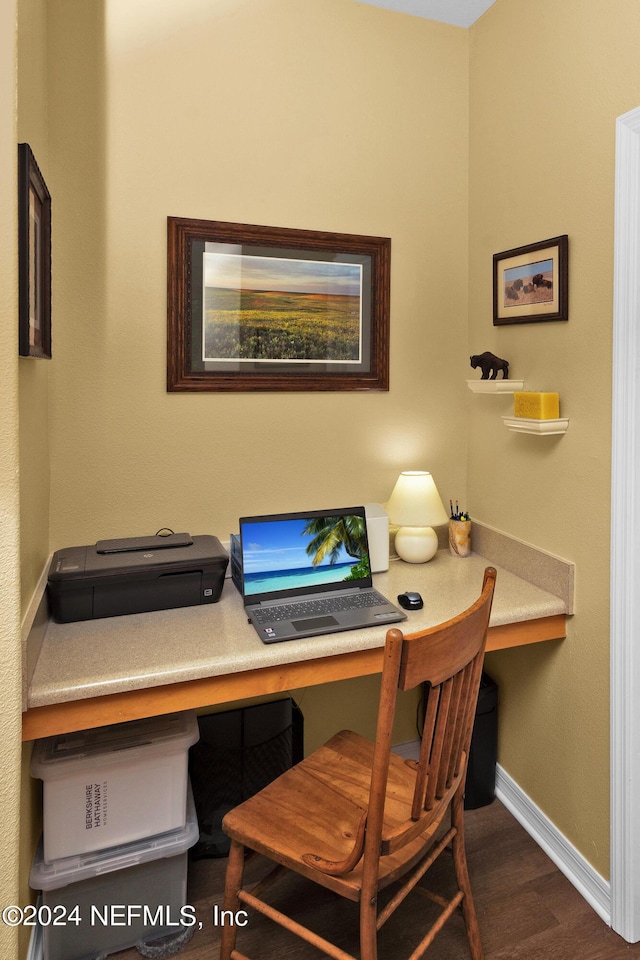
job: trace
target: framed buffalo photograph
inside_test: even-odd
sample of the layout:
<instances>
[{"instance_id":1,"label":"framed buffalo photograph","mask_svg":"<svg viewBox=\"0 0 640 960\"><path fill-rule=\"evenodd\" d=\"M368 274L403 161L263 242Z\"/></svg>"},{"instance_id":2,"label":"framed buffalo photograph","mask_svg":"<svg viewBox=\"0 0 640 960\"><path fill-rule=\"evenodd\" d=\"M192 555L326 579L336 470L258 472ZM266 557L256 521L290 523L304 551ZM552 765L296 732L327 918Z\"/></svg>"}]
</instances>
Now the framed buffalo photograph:
<instances>
[{"instance_id":1,"label":"framed buffalo photograph","mask_svg":"<svg viewBox=\"0 0 640 960\"><path fill-rule=\"evenodd\" d=\"M384 238L168 217L168 323L167 390L172 391L307 391L388 390L389 350L390 239Z\"/></svg>"},{"instance_id":2,"label":"framed buffalo photograph","mask_svg":"<svg viewBox=\"0 0 640 960\"><path fill-rule=\"evenodd\" d=\"M495 254L493 258L493 325L530 323L546 321L568 321L568 235L558 237Z\"/></svg>"},{"instance_id":3,"label":"framed buffalo photograph","mask_svg":"<svg viewBox=\"0 0 640 960\"><path fill-rule=\"evenodd\" d=\"M28 143L20 143L18 147L18 265L19 287L19 355L27 357L51 359L51 196Z\"/></svg>"}]
</instances>

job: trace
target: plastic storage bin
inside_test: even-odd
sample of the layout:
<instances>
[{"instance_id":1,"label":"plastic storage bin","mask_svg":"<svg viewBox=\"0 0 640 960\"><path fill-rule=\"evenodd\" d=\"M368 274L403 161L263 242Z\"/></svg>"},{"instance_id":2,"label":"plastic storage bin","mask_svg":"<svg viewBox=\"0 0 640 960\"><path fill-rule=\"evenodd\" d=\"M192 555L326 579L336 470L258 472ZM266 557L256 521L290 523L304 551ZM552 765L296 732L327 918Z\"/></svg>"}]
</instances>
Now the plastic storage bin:
<instances>
[{"instance_id":1,"label":"plastic storage bin","mask_svg":"<svg viewBox=\"0 0 640 960\"><path fill-rule=\"evenodd\" d=\"M48 863L63 858L116 846L184 827L186 804L188 749L199 737L196 715L190 711L51 737L36 741L32 755L31 774L43 780L44 861Z\"/></svg>"},{"instance_id":2,"label":"plastic storage bin","mask_svg":"<svg viewBox=\"0 0 640 960\"><path fill-rule=\"evenodd\" d=\"M195 926L195 914L187 903L187 882L188 850L198 839L198 826L193 798L189 789L186 810L186 822L182 828L159 836L99 852L65 859L48 864L44 861L42 840L38 846L30 874L30 885L35 890L42 890L41 916L51 916L51 923L42 924L44 960L89 960L169 935L182 936Z\"/></svg>"}]
</instances>

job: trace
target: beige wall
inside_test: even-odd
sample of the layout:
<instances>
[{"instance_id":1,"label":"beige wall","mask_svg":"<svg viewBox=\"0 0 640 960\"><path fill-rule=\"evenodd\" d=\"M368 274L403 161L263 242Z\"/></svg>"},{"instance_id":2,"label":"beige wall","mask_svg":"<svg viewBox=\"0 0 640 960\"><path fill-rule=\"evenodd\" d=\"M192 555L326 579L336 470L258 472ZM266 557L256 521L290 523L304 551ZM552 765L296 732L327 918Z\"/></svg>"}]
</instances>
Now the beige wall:
<instances>
[{"instance_id":1,"label":"beige wall","mask_svg":"<svg viewBox=\"0 0 640 960\"><path fill-rule=\"evenodd\" d=\"M21 612L23 617L49 554L49 394L48 389L50 362L22 357L18 362L19 386L20 564ZM48 66L46 0L20 0L18 12L18 141L30 144L46 182L50 182L48 127L47 67ZM31 744L25 744L22 751L20 826L20 903L27 903L32 896L28 886L28 874L41 825L41 787L29 775ZM21 953L26 953L30 930L24 926L19 930ZM54 251L55 255L55 220L54 216Z\"/></svg>"},{"instance_id":2,"label":"beige wall","mask_svg":"<svg viewBox=\"0 0 640 960\"><path fill-rule=\"evenodd\" d=\"M465 368L466 330L468 32L342 0L186 2L87 4L82 0L49 3L52 188L56 206L55 360L51 368L51 548L170 527L228 537L242 514L387 499L400 468L426 467L434 473L443 496L465 497L464 439L466 399L461 388ZM166 393L166 215L196 217L392 237L391 390L387 393L184 395ZM331 692L333 700L351 703L351 722L369 731L372 720L368 682L355 680ZM320 691L308 691L307 743L310 747L332 729L332 711L311 708ZM413 709L408 710L404 738L414 736Z\"/></svg>"},{"instance_id":3,"label":"beige wall","mask_svg":"<svg viewBox=\"0 0 640 960\"><path fill-rule=\"evenodd\" d=\"M640 22L636 0L562 0L541 0L533 7L525 0L499 0L470 31L470 347L473 353L487 348L511 361L511 376L524 378L527 389L559 391L562 415L571 419L564 437L542 438L510 434L499 418L511 412L508 399L472 397L469 412L469 499L472 511L488 523L577 563L576 613L566 642L496 655L489 661L501 689L500 760L516 781L605 877L609 872L609 506L614 154L615 118L640 103L638 57ZM492 328L492 253L565 233L570 237L570 322Z\"/></svg>"},{"instance_id":4,"label":"beige wall","mask_svg":"<svg viewBox=\"0 0 640 960\"><path fill-rule=\"evenodd\" d=\"M50 362L24 358L19 361L20 470L21 502L20 521L22 610L26 609L48 556L49 504L49 405L48 386ZM48 126L46 0L20 0L18 27L18 142L29 142L45 180L49 185L51 172L50 168Z\"/></svg>"},{"instance_id":5,"label":"beige wall","mask_svg":"<svg viewBox=\"0 0 640 960\"><path fill-rule=\"evenodd\" d=\"M16 111L16 1L8 0L0 6L0 172L0 222L5 226L0 233L0 437L0 654L2 689L0 709L0 816L4 841L0 846L0 900L3 906L19 902L18 873L18 857L20 774L21 649L20 640L18 438L17 246ZM16 956L18 931L2 924L0 928L0 955L8 957Z\"/></svg>"},{"instance_id":6,"label":"beige wall","mask_svg":"<svg viewBox=\"0 0 640 960\"><path fill-rule=\"evenodd\" d=\"M56 273L56 361L52 368L51 475L51 548L103 537L155 532L163 526L228 537L241 514L386 499L401 467L432 469L444 496L464 496L465 466L460 443L452 444L446 426L465 427L465 398L460 389L466 350L451 351L466 336L467 136L468 32L339 0L240 0L137 3L112 0L104 7L79 0L49 3L51 23L52 146L57 232ZM176 395L166 393L166 215L392 236L391 392L375 394ZM439 411L448 409L445 430Z\"/></svg>"}]
</instances>

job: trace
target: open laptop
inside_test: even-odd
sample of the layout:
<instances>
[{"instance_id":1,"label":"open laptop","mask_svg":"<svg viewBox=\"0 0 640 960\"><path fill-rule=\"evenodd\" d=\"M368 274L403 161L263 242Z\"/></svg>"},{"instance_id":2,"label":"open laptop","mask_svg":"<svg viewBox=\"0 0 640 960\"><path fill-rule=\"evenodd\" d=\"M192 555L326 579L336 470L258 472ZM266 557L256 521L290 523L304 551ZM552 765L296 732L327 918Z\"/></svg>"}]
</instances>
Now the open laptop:
<instances>
[{"instance_id":1,"label":"open laptop","mask_svg":"<svg viewBox=\"0 0 640 960\"><path fill-rule=\"evenodd\" d=\"M369 551L364 507L355 507L240 518L240 541L243 581L243 597L247 615L263 642L269 643L391 623L406 619L406 615L373 588L369 560Z\"/></svg>"}]
</instances>

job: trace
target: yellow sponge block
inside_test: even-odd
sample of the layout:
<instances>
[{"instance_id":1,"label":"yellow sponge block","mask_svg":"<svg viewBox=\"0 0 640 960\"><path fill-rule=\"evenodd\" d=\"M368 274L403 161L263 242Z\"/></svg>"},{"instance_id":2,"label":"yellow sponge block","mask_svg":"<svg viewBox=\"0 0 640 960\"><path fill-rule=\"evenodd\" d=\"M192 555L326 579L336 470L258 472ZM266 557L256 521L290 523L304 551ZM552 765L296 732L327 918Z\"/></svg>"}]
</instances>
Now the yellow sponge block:
<instances>
[{"instance_id":1,"label":"yellow sponge block","mask_svg":"<svg viewBox=\"0 0 640 960\"><path fill-rule=\"evenodd\" d=\"M559 393L545 392L514 392L514 417L545 420L559 418Z\"/></svg>"}]
</instances>

